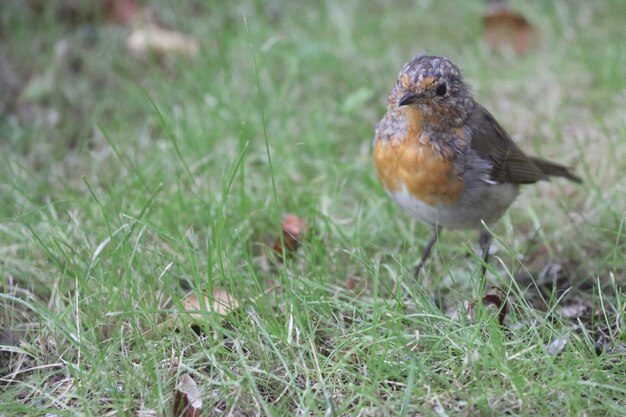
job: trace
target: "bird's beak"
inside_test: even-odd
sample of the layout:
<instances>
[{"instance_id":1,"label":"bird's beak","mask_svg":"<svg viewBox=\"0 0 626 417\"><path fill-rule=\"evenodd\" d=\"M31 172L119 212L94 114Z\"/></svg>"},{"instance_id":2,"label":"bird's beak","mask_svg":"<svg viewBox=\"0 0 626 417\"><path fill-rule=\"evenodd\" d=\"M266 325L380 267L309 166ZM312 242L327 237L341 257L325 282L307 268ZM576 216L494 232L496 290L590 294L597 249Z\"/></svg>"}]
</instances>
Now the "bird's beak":
<instances>
[{"instance_id":1,"label":"bird's beak","mask_svg":"<svg viewBox=\"0 0 626 417\"><path fill-rule=\"evenodd\" d=\"M409 92L405 94L404 94L400 100L398 104L399 106L403 106L411 104L416 103L418 99L418 96L413 93Z\"/></svg>"}]
</instances>

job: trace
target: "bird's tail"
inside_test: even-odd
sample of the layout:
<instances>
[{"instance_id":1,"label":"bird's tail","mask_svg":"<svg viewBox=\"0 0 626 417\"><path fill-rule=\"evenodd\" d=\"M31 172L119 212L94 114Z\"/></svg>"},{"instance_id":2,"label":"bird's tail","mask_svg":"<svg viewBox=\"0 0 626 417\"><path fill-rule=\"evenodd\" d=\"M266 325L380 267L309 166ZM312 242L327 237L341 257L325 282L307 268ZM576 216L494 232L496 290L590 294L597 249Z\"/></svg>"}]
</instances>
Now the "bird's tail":
<instances>
[{"instance_id":1,"label":"bird's tail","mask_svg":"<svg viewBox=\"0 0 626 417\"><path fill-rule=\"evenodd\" d=\"M578 176L573 173L570 168L553 162L534 157L532 159L535 165L537 165L544 174L548 176L557 176L566 178L574 182L578 183L582 183L582 179Z\"/></svg>"}]
</instances>

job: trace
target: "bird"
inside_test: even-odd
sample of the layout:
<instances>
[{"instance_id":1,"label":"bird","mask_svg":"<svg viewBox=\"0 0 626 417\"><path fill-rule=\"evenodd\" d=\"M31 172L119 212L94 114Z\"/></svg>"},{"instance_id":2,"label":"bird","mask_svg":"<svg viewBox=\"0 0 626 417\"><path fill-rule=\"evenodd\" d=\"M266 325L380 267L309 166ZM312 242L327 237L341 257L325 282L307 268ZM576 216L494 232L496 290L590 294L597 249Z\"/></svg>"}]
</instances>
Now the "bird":
<instances>
[{"instance_id":1,"label":"bird","mask_svg":"<svg viewBox=\"0 0 626 417\"><path fill-rule=\"evenodd\" d=\"M517 197L521 185L534 183L554 177L562 177L579 184L583 181L569 167L527 154L519 148L490 112L474 100L470 86L464 81L460 68L445 57L419 54L403 66L387 100L387 112L376 126L373 150L373 158L379 181L392 200L411 216L432 228L432 233L414 270L416 278L428 259L442 229L472 229L480 231L479 243L482 253L482 275L486 273L492 236L483 223L490 226L498 221Z\"/></svg>"}]
</instances>

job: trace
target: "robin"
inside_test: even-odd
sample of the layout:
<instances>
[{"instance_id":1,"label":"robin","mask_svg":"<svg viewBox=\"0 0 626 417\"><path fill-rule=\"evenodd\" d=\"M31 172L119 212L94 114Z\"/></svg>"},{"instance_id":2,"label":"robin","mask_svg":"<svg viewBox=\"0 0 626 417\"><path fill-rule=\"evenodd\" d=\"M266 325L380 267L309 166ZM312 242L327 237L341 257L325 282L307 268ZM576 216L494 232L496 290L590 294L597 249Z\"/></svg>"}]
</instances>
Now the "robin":
<instances>
[{"instance_id":1,"label":"robin","mask_svg":"<svg viewBox=\"0 0 626 417\"><path fill-rule=\"evenodd\" d=\"M388 111L376 127L374 146L374 161L379 179L389 196L410 215L432 227L432 233L415 272L416 277L428 258L442 228L481 230L479 242L483 255L482 273L485 274L491 236L482 224L491 225L499 219L517 197L520 185L548 179L553 176L562 177L578 183L583 182L568 167L525 154L512 140L491 114L473 99L469 86L464 83L459 68L447 58L420 54L404 66L388 98Z\"/></svg>"}]
</instances>

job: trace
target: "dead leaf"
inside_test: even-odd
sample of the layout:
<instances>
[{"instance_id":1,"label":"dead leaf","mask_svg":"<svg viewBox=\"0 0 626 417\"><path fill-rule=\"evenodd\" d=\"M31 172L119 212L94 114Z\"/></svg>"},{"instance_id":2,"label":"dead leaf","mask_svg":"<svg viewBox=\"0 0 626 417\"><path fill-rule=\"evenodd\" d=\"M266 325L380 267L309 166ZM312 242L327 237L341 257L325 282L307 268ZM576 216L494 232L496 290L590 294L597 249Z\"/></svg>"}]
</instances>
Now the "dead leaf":
<instances>
[{"instance_id":1,"label":"dead leaf","mask_svg":"<svg viewBox=\"0 0 626 417\"><path fill-rule=\"evenodd\" d=\"M620 339L621 331L617 328L612 328L604 324L596 327L594 334L596 352L598 355L603 354L626 354L626 344Z\"/></svg>"},{"instance_id":2,"label":"dead leaf","mask_svg":"<svg viewBox=\"0 0 626 417\"><path fill-rule=\"evenodd\" d=\"M359 277L353 275L349 275L346 279L345 284L347 289L356 293L361 293L366 290L367 286L367 281Z\"/></svg>"},{"instance_id":3,"label":"dead leaf","mask_svg":"<svg viewBox=\"0 0 626 417\"><path fill-rule=\"evenodd\" d=\"M463 314L465 314L465 319L469 321L469 322L473 322L475 318L475 310L474 303L467 300L464 300L461 308L451 304L446 307L444 312L445 316L453 320L461 320Z\"/></svg>"},{"instance_id":4,"label":"dead leaf","mask_svg":"<svg viewBox=\"0 0 626 417\"><path fill-rule=\"evenodd\" d=\"M107 0L104 6L107 19L114 22L125 24L129 23L142 9L141 5L137 3L137 0Z\"/></svg>"},{"instance_id":5,"label":"dead leaf","mask_svg":"<svg viewBox=\"0 0 626 417\"><path fill-rule=\"evenodd\" d=\"M282 225L282 243L279 237L274 241L273 249L282 257L283 249L282 244L284 242L284 252L287 253L296 251L300 244L303 234L308 230L308 226L305 220L292 213L288 213L283 219Z\"/></svg>"},{"instance_id":6,"label":"dead leaf","mask_svg":"<svg viewBox=\"0 0 626 417\"><path fill-rule=\"evenodd\" d=\"M132 52L141 53L149 51L161 54L166 54L171 52L184 54L192 57L198 54L199 47L196 40L188 36L175 31L164 29L152 22L148 22L132 31L126 41L127 46Z\"/></svg>"},{"instance_id":7,"label":"dead leaf","mask_svg":"<svg viewBox=\"0 0 626 417\"><path fill-rule=\"evenodd\" d=\"M568 337L569 336L565 335L558 338L551 342L547 349L548 354L555 356L561 353L562 351L565 347L568 342Z\"/></svg>"},{"instance_id":8,"label":"dead leaf","mask_svg":"<svg viewBox=\"0 0 626 417\"><path fill-rule=\"evenodd\" d=\"M615 355L618 354L626 354L626 343L621 342L614 345L615 346L604 347L603 351L607 354Z\"/></svg>"},{"instance_id":9,"label":"dead leaf","mask_svg":"<svg viewBox=\"0 0 626 417\"><path fill-rule=\"evenodd\" d=\"M223 289L215 288L213 291L213 297L209 297L208 295L204 295L204 299L202 304L196 292L189 293L183 302L183 308L187 311L197 311L204 312L209 311L224 316L239 308L239 303L236 298ZM203 313L190 313L190 316L195 319L203 319Z\"/></svg>"},{"instance_id":10,"label":"dead leaf","mask_svg":"<svg viewBox=\"0 0 626 417\"><path fill-rule=\"evenodd\" d=\"M504 325L504 321L508 312L508 304L504 294L487 294L483 296L482 301L485 306L494 305L498 310L498 316L500 326Z\"/></svg>"},{"instance_id":11,"label":"dead leaf","mask_svg":"<svg viewBox=\"0 0 626 417\"><path fill-rule=\"evenodd\" d=\"M475 307L474 302L471 302L466 300L463 304L465 309L467 320L470 322L474 322L475 318Z\"/></svg>"},{"instance_id":12,"label":"dead leaf","mask_svg":"<svg viewBox=\"0 0 626 417\"><path fill-rule=\"evenodd\" d=\"M436 403L432 408L433 412L439 417L447 417L449 416L440 402L439 399L435 398Z\"/></svg>"},{"instance_id":13,"label":"dead leaf","mask_svg":"<svg viewBox=\"0 0 626 417\"><path fill-rule=\"evenodd\" d=\"M200 392L194 380L188 375L183 375L176 388L173 407L173 415L179 417L199 417L201 414L202 400L200 397Z\"/></svg>"},{"instance_id":14,"label":"dead leaf","mask_svg":"<svg viewBox=\"0 0 626 417\"><path fill-rule=\"evenodd\" d=\"M463 314L465 314L465 319L470 322L474 321L476 317L476 305L479 301L473 301L465 300L461 309L452 305L448 305L445 309L444 314L452 320L460 320ZM482 304L487 307L492 305L498 308L498 317L500 325L503 325L508 311L508 305L504 294L498 293L494 293L490 294L487 294L482 297Z\"/></svg>"},{"instance_id":15,"label":"dead leaf","mask_svg":"<svg viewBox=\"0 0 626 417\"><path fill-rule=\"evenodd\" d=\"M509 51L513 51L518 54L526 54L535 40L536 35L534 30L526 18L520 13L510 10L507 6L497 2L482 18L484 29L483 37L486 44L494 50L500 53L505 53Z\"/></svg>"},{"instance_id":16,"label":"dead leaf","mask_svg":"<svg viewBox=\"0 0 626 417\"><path fill-rule=\"evenodd\" d=\"M557 308L557 313L562 316L571 319L579 318L584 317L591 311L591 307L586 300L580 299L575 299L570 301L564 305Z\"/></svg>"}]
</instances>

